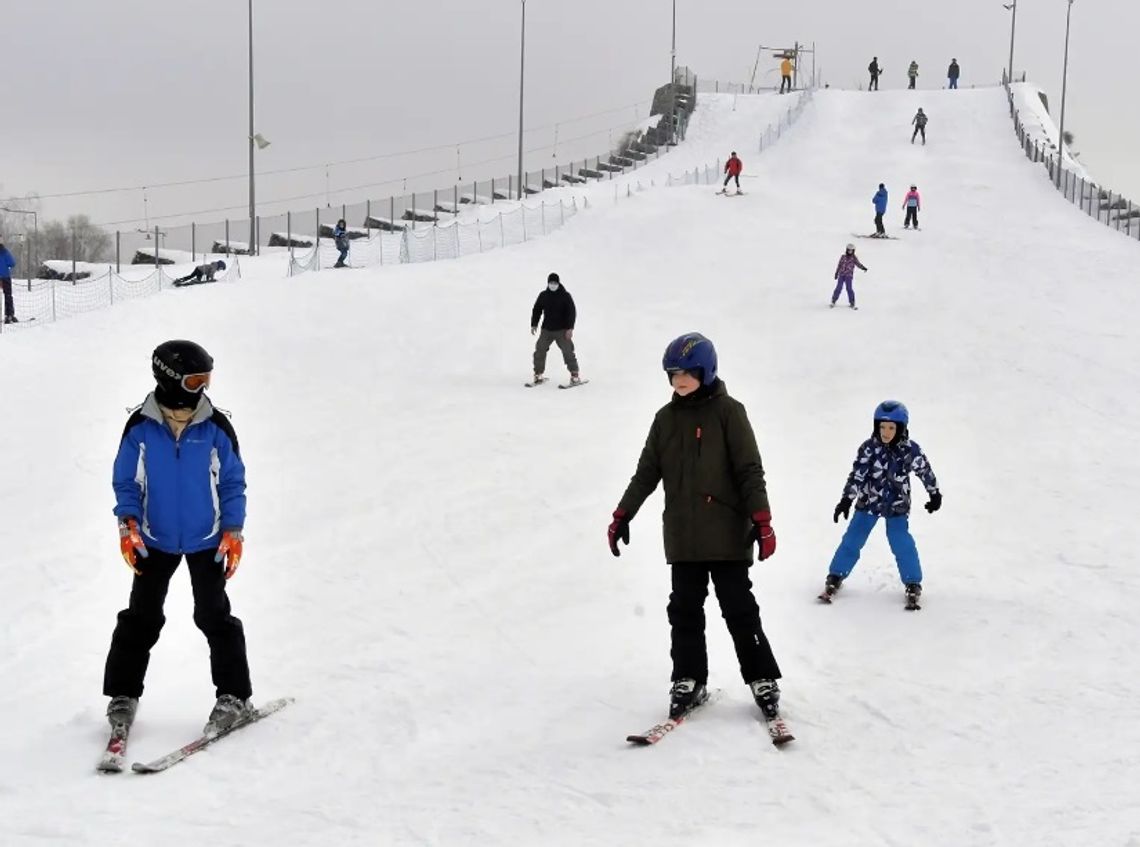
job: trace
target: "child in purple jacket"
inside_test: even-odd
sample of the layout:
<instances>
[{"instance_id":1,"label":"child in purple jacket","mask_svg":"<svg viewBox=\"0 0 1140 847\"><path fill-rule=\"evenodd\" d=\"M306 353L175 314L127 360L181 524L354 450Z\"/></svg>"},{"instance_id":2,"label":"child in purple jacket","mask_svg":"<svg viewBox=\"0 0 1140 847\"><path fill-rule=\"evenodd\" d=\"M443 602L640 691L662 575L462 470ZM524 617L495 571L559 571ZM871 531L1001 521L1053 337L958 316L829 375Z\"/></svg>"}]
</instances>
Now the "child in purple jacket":
<instances>
[{"instance_id":1,"label":"child in purple jacket","mask_svg":"<svg viewBox=\"0 0 1140 847\"><path fill-rule=\"evenodd\" d=\"M834 308L842 290L846 288L850 308L857 309L855 298L852 286L854 270L856 266L865 272L869 269L861 263L855 253L855 248L853 244L847 243L845 253L839 260L834 277L837 282L829 307Z\"/></svg>"}]
</instances>

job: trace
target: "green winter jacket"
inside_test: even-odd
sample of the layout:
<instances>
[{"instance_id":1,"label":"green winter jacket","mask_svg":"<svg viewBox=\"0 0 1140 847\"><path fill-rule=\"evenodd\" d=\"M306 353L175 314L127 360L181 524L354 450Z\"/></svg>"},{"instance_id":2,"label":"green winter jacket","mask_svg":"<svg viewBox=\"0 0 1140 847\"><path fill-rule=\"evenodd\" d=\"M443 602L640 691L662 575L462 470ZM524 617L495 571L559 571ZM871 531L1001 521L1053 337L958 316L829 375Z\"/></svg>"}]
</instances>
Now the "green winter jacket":
<instances>
[{"instance_id":1,"label":"green winter jacket","mask_svg":"<svg viewBox=\"0 0 1140 847\"><path fill-rule=\"evenodd\" d=\"M672 401L657 412L633 476L618 506L632 518L661 481L664 485L665 507L663 514L665 555L668 562L752 561L754 547L748 538L752 527L751 514L769 511L761 457L744 406L728 395L724 383L718 379L709 387L685 398L674 395Z\"/></svg>"}]
</instances>

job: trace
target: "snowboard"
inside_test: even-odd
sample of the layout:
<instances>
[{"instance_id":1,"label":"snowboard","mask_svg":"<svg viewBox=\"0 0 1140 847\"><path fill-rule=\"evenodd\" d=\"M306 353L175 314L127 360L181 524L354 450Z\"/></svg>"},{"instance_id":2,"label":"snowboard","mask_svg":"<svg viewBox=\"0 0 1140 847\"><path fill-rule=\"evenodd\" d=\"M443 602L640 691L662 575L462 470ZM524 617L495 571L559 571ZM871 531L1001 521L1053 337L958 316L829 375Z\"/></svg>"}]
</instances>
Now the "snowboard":
<instances>
[{"instance_id":1,"label":"snowboard","mask_svg":"<svg viewBox=\"0 0 1140 847\"><path fill-rule=\"evenodd\" d=\"M549 381L549 378L544 377L537 380L529 382L524 382L524 387L531 388Z\"/></svg>"}]
</instances>

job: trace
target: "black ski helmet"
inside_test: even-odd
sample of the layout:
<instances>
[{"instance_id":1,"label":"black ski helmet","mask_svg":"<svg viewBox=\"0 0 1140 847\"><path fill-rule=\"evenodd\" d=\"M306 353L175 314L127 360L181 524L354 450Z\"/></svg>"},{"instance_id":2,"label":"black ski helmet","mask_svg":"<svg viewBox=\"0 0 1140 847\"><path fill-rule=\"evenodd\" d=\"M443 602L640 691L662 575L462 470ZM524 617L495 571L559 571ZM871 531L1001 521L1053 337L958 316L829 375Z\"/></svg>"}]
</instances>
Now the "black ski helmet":
<instances>
[{"instance_id":1,"label":"black ski helmet","mask_svg":"<svg viewBox=\"0 0 1140 847\"><path fill-rule=\"evenodd\" d=\"M155 397L161 405L171 409L195 409L209 383L208 375L212 372L214 363L208 352L198 344L187 340L169 340L156 347L152 355L152 372L156 381Z\"/></svg>"}]
</instances>

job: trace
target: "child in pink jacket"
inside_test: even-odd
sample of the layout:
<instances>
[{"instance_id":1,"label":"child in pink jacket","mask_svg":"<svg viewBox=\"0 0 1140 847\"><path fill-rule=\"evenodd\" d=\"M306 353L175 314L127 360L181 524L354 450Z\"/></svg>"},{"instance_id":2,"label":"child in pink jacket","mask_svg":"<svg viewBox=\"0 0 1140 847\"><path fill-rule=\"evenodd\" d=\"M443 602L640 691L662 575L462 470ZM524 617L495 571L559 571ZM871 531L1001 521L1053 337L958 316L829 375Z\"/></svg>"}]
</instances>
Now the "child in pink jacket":
<instances>
[{"instance_id":1,"label":"child in pink jacket","mask_svg":"<svg viewBox=\"0 0 1140 847\"><path fill-rule=\"evenodd\" d=\"M909 229L912 224L915 230L919 229L917 216L918 212L921 208L921 201L919 193L915 185L911 185L907 194L905 195L903 208L907 211L904 224L904 229Z\"/></svg>"}]
</instances>

